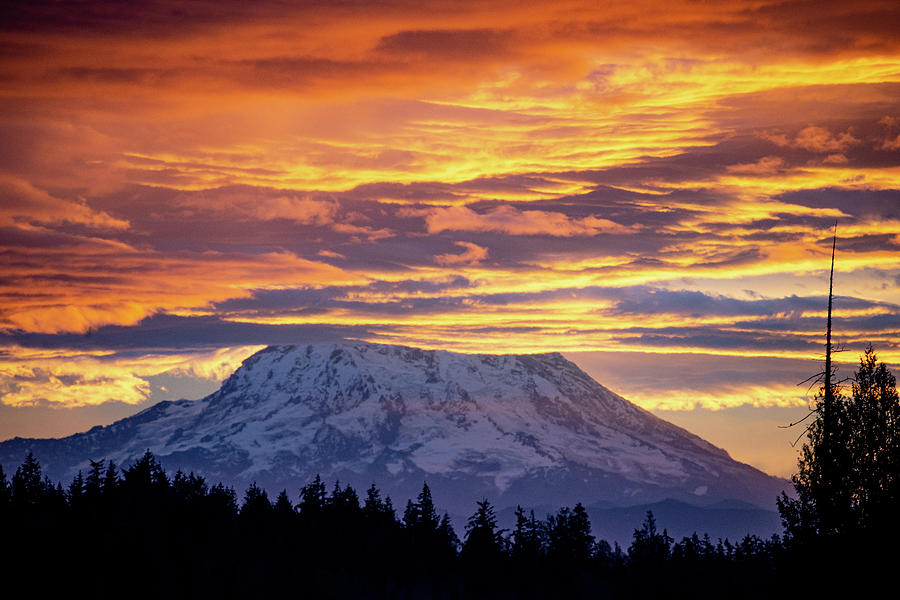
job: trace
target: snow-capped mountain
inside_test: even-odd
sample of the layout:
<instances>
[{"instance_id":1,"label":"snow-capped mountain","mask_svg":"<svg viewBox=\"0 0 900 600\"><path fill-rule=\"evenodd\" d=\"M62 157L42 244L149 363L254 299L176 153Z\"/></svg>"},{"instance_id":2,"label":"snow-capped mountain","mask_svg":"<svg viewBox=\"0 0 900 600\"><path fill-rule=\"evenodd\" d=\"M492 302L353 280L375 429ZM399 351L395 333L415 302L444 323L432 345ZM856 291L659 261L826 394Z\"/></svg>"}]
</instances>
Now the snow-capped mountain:
<instances>
[{"instance_id":1,"label":"snow-capped mountain","mask_svg":"<svg viewBox=\"0 0 900 600\"><path fill-rule=\"evenodd\" d=\"M239 490L254 480L272 493L286 487L292 495L315 475L353 485L361 492L373 482L400 502L415 495L426 480L444 507L466 513L476 500L486 496L500 508L509 505L613 504L623 506L674 498L702 504L737 498L769 509L787 482L731 459L725 451L684 430L658 418L607 389L558 353L523 355L474 355L359 342L269 347L249 357L216 393L197 401L162 402L111 425L61 439L45 440L15 438L0 444L0 462L11 472L31 449L53 479L68 481L77 470L87 468L89 459L107 458L123 466L150 449L170 472L178 468L235 485Z\"/></svg>"}]
</instances>

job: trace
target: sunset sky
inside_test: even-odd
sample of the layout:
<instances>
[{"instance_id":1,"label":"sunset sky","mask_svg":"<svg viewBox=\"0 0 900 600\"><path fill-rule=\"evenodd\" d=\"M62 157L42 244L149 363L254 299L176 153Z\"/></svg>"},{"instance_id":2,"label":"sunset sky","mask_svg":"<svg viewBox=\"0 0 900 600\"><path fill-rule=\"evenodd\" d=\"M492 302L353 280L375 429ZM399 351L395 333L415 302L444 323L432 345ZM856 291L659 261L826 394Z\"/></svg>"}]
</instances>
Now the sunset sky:
<instances>
[{"instance_id":1,"label":"sunset sky","mask_svg":"<svg viewBox=\"0 0 900 600\"><path fill-rule=\"evenodd\" d=\"M62 1L2 2L0 46L0 436L60 436L114 421L160 400L209 394L245 357L265 345L349 338L470 352L563 352L610 389L727 449L734 457L781 476L793 472L798 431L777 428L804 415L811 392L798 383L818 370L822 352L832 228L837 222L834 329L847 377L867 342L900 375L900 5L889 1L454 2L447 0L407 2Z\"/></svg>"}]
</instances>

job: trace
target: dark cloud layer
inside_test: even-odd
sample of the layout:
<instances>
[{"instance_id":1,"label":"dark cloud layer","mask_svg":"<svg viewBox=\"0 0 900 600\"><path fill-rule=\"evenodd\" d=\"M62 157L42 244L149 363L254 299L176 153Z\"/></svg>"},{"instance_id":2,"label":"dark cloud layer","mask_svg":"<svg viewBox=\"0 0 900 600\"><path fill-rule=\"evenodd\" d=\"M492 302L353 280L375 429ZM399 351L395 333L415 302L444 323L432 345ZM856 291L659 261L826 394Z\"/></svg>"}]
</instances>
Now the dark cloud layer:
<instances>
[{"instance_id":1,"label":"dark cloud layer","mask_svg":"<svg viewBox=\"0 0 900 600\"><path fill-rule=\"evenodd\" d=\"M318 325L273 325L229 322L217 317L182 317L171 315L159 315L143 320L133 327L105 326L81 335L71 334L55 335L31 333L7 333L0 335L0 340L25 347L49 349L56 348L70 348L76 350L110 349L120 353L140 353L148 351L178 351L186 349L217 348L225 346L312 343L370 336L371 332L366 327Z\"/></svg>"}]
</instances>

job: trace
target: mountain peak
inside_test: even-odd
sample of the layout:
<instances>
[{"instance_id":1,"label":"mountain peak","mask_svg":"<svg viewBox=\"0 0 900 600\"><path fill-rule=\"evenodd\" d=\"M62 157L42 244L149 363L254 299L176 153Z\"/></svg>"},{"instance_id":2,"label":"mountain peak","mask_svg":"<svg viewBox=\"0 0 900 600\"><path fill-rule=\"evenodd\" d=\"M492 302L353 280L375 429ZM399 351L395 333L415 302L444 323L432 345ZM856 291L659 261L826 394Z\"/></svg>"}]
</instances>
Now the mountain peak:
<instances>
[{"instance_id":1,"label":"mountain peak","mask_svg":"<svg viewBox=\"0 0 900 600\"><path fill-rule=\"evenodd\" d=\"M19 462L27 446L58 476L69 476L93 459L110 458L122 465L151 449L167 467L194 471L241 486L254 480L272 489L298 489L316 474L364 488L373 481L395 497L414 497L424 480L451 505L487 496L501 508L506 504L554 504L603 501L622 505L673 498L697 502L736 499L770 507L785 483L731 459L725 451L680 428L662 420L613 393L557 352L518 355L469 354L363 342L345 342L268 347L247 358L214 394L200 400L161 403L110 426L58 440L13 440L0 444L0 463Z\"/></svg>"}]
</instances>

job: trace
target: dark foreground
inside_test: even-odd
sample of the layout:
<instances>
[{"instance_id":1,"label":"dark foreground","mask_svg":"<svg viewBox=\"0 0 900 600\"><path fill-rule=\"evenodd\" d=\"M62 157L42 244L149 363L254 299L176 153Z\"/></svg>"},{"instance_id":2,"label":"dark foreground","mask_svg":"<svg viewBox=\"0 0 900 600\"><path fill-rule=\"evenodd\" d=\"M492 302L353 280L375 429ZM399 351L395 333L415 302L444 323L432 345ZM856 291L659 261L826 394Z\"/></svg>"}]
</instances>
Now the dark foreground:
<instances>
[{"instance_id":1,"label":"dark foreground","mask_svg":"<svg viewBox=\"0 0 900 600\"><path fill-rule=\"evenodd\" d=\"M515 529L500 532L490 503L478 502L460 541L446 517L437 516L428 487L398 515L373 485L361 501L353 489L336 484L330 494L318 479L301 489L296 503L284 491L272 502L265 491L252 486L239 503L234 491L220 484L209 486L202 478L179 472L169 478L150 453L120 473L113 465L96 462L85 476L79 475L66 489L42 477L39 465L30 455L9 480L0 470L0 530L3 534L0 568L4 587L21 584L39 597L150 598L449 598L743 598L798 597L830 578L831 566L857 578L878 576L865 546L800 547L776 536L766 540L753 536L734 542L695 535L676 542L657 526L651 513L635 530L632 543L626 549L593 539L584 507L565 508L543 519L519 510Z\"/></svg>"}]
</instances>

